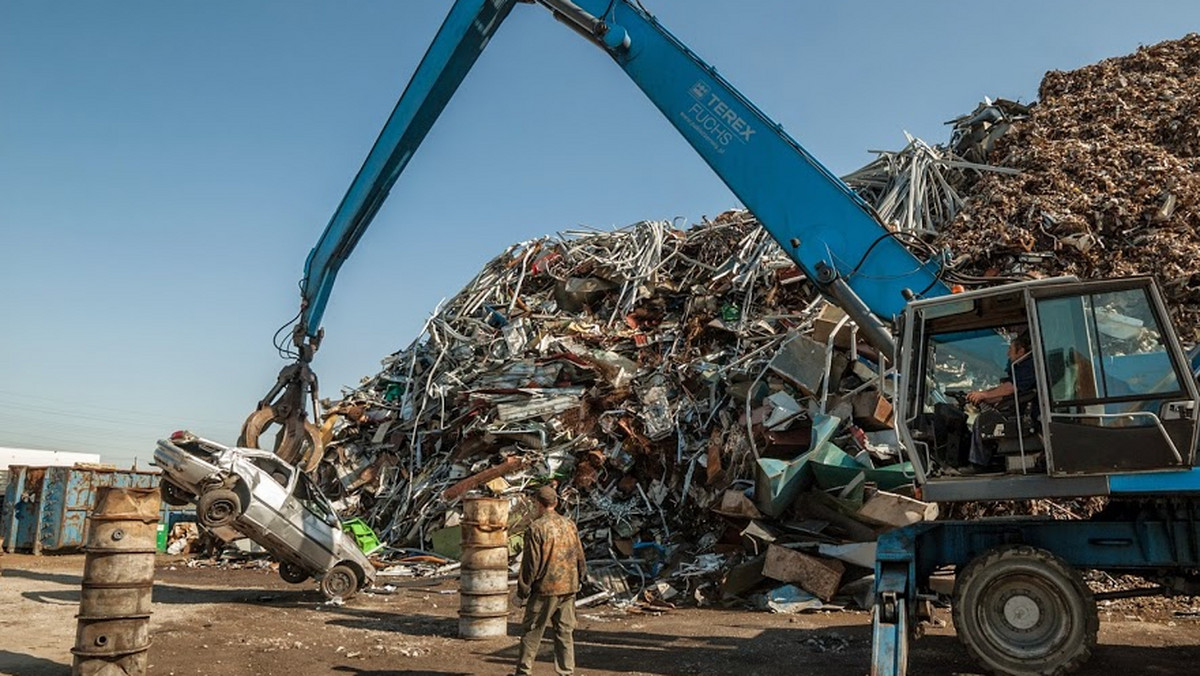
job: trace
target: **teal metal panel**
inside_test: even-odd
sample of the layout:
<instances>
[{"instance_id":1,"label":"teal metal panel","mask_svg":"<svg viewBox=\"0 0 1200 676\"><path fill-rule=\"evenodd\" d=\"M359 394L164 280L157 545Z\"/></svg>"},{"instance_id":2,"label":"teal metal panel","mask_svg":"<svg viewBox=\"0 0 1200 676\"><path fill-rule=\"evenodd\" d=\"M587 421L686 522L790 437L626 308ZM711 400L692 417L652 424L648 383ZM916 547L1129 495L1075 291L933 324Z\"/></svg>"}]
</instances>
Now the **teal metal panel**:
<instances>
[{"instance_id":1,"label":"teal metal panel","mask_svg":"<svg viewBox=\"0 0 1200 676\"><path fill-rule=\"evenodd\" d=\"M5 517L0 526L8 551L23 550L39 553L43 551L63 552L80 549L86 541L90 513L94 507L98 488L107 486L149 488L157 486L159 474L132 470L118 470L84 467L49 467L45 468L22 468L10 483L5 501L14 507Z\"/></svg>"},{"instance_id":2,"label":"teal metal panel","mask_svg":"<svg viewBox=\"0 0 1200 676\"><path fill-rule=\"evenodd\" d=\"M32 546L32 532L28 533L28 537L23 543L19 526L23 523L23 513L27 508L22 502L21 498L24 494L28 468L24 466L12 466L5 498L6 511L3 523L0 523L0 536L4 541L6 551L13 552L20 548Z\"/></svg>"},{"instance_id":3,"label":"teal metal panel","mask_svg":"<svg viewBox=\"0 0 1200 676\"><path fill-rule=\"evenodd\" d=\"M90 504L92 476L91 471L62 467L52 467L46 469L46 476L39 506L38 539L35 550L57 550L80 547L83 543L83 527Z\"/></svg>"}]
</instances>

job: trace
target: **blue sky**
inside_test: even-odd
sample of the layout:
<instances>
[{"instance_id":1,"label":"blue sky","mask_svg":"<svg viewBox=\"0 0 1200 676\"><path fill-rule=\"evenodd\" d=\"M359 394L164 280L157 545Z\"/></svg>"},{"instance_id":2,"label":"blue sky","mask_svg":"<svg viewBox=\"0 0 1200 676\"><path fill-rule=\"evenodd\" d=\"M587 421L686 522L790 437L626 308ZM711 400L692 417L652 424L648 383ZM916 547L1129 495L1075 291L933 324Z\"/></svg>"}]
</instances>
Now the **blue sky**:
<instances>
[{"instance_id":1,"label":"blue sky","mask_svg":"<svg viewBox=\"0 0 1200 676\"><path fill-rule=\"evenodd\" d=\"M109 463L149 462L155 439L182 427L228 443L282 367L270 336L298 310L297 281L311 249L451 4L449 0L65 3L7 0L0 13L0 445L100 452ZM576 226L617 227L643 219L699 219L738 205L735 199L608 58L532 4L516 7L412 162L339 278L325 317L326 338L315 363L326 397L378 370L380 358L408 344L439 300L452 295L488 260L510 243ZM945 2L643 1L661 21L839 175L872 159L866 150L900 148L905 130L935 143L946 140L944 121L970 110L985 96L1032 100L1045 70L1071 69L1195 30L1200 24L1200 2L1013 1L993 6Z\"/></svg>"}]
</instances>

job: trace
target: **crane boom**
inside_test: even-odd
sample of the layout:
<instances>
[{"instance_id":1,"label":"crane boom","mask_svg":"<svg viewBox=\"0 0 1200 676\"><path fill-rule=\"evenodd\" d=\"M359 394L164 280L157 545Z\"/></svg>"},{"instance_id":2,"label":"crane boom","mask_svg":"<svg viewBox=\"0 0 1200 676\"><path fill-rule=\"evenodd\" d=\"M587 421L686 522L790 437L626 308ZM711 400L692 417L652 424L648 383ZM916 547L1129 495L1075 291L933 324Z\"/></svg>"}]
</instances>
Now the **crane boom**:
<instances>
[{"instance_id":1,"label":"crane boom","mask_svg":"<svg viewBox=\"0 0 1200 676\"><path fill-rule=\"evenodd\" d=\"M562 20L605 50L797 263L837 303L849 311L869 341L890 352L890 335L875 317L890 320L904 308L903 288L925 297L948 292L937 278L936 264L922 262L900 243L860 198L742 94L642 8L625 0L538 0ZM515 0L457 0L306 263L303 290L303 325L308 336L315 338L336 274L369 224L412 155L493 34L515 4Z\"/></svg>"},{"instance_id":2,"label":"crane boom","mask_svg":"<svg viewBox=\"0 0 1200 676\"><path fill-rule=\"evenodd\" d=\"M338 271L370 224L395 182L458 87L517 0L460 0L454 4L380 133L359 171L307 259L301 285L303 330L310 339L317 337L322 317Z\"/></svg>"}]
</instances>

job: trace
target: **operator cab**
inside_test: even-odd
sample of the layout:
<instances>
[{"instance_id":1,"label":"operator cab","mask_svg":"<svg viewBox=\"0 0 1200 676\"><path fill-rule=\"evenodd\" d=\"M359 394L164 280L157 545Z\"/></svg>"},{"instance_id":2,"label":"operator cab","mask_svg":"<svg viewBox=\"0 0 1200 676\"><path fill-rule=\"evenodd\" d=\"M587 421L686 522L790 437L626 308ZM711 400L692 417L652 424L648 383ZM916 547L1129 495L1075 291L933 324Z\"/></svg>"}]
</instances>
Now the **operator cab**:
<instances>
[{"instance_id":1,"label":"operator cab","mask_svg":"<svg viewBox=\"0 0 1200 676\"><path fill-rule=\"evenodd\" d=\"M1153 279L1139 277L1084 283L1070 277L1033 281L911 303L903 315L901 361L906 389L897 397L901 428L925 497L932 500L1020 499L1037 497L1107 495L1109 475L1191 468L1196 444L1197 389ZM1016 384L1003 400L976 407L966 403L965 393L993 388L1006 379ZM1027 336L1030 350L1009 350L1009 341ZM968 458L987 457L987 464L966 472ZM985 451L971 453L972 444Z\"/></svg>"}]
</instances>

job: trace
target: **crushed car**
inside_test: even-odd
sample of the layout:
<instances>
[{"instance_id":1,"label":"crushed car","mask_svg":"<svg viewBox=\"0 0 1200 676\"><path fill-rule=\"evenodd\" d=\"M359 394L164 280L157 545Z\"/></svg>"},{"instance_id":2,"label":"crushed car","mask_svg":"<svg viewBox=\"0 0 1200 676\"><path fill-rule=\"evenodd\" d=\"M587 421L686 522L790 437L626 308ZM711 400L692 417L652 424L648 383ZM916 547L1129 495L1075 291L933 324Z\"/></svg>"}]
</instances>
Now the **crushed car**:
<instances>
[{"instance_id":1,"label":"crushed car","mask_svg":"<svg viewBox=\"0 0 1200 676\"><path fill-rule=\"evenodd\" d=\"M165 502L177 506L195 502L198 521L225 541L244 536L261 546L280 562L279 573L288 583L301 583L315 577L323 594L330 598L347 598L375 582L375 568L353 538L345 532L332 506L308 476L269 451L225 446L181 430L158 442L152 463L162 469L161 491Z\"/></svg>"}]
</instances>

